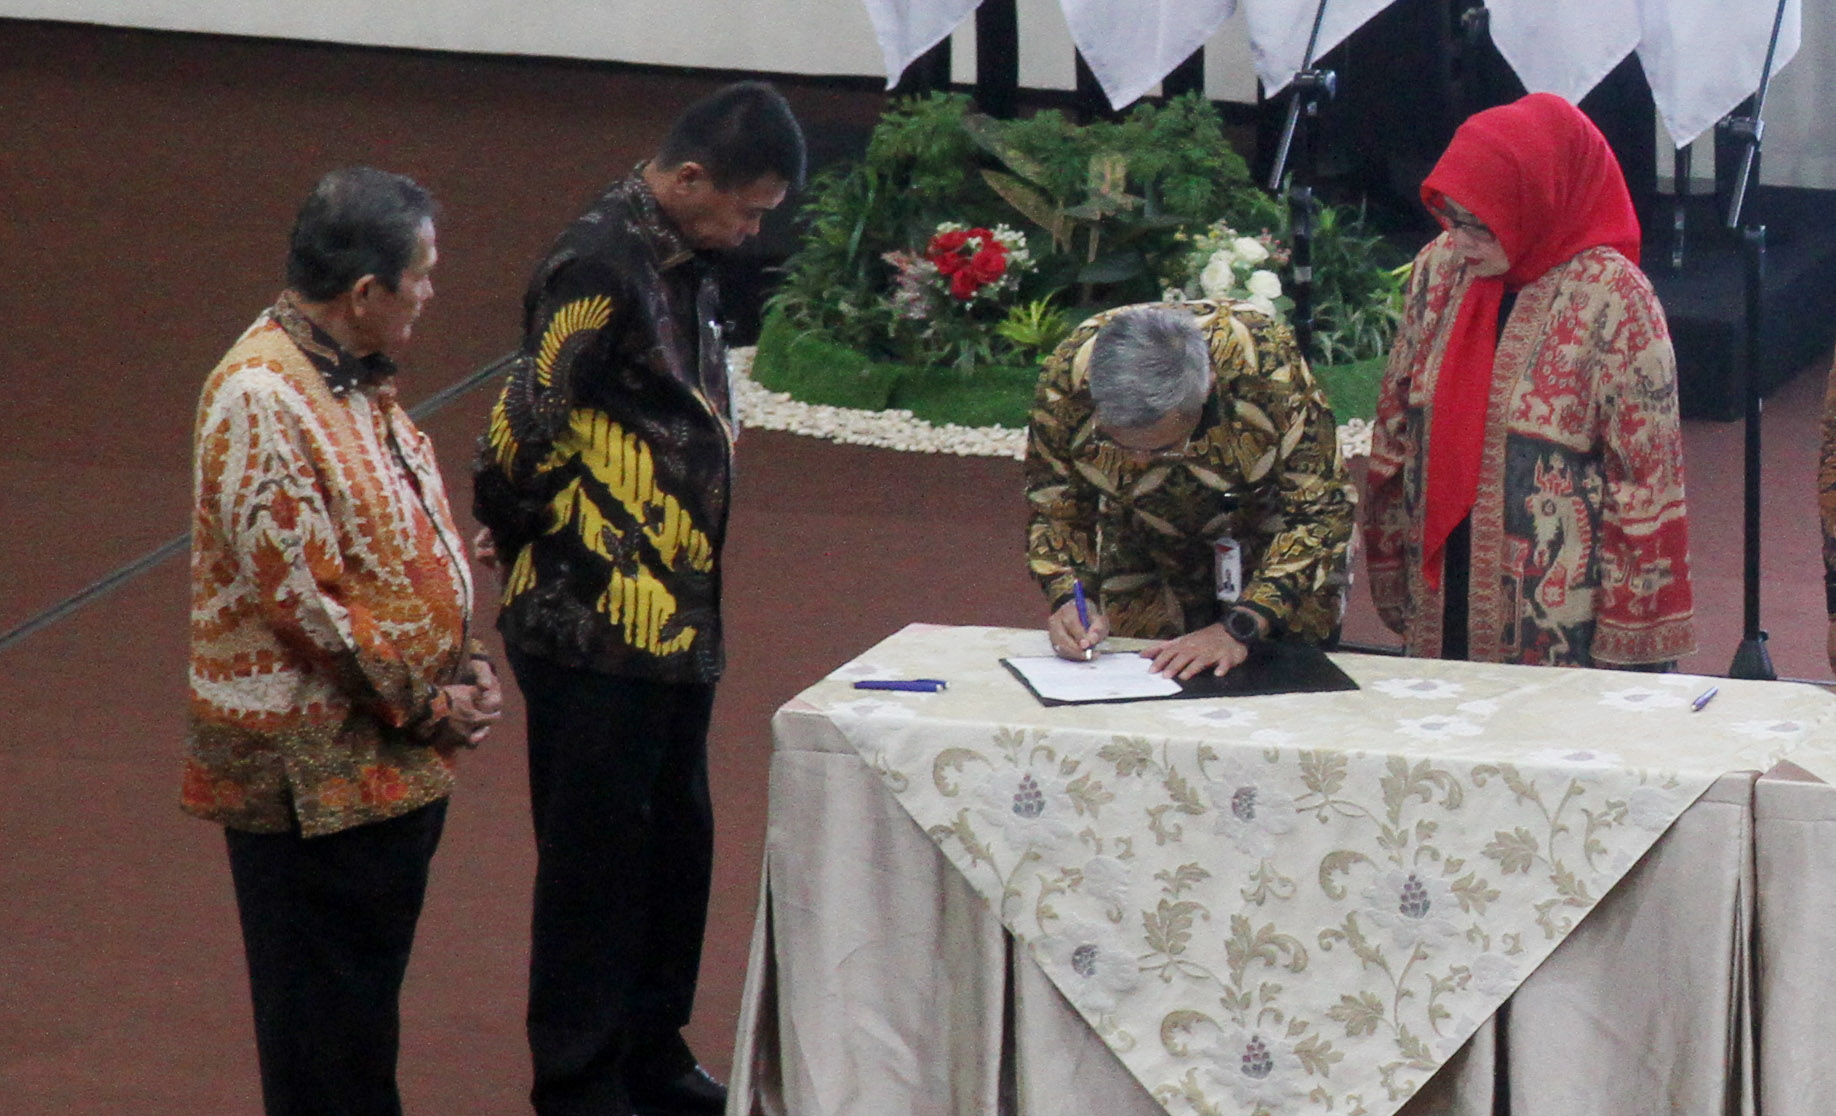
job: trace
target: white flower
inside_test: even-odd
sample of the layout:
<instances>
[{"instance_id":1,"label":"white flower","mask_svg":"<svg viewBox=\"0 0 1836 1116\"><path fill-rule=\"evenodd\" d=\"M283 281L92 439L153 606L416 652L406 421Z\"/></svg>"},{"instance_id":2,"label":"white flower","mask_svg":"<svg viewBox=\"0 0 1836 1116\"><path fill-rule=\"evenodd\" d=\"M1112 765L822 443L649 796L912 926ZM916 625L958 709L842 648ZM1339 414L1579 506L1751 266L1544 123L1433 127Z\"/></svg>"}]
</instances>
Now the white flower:
<instances>
[{"instance_id":1,"label":"white flower","mask_svg":"<svg viewBox=\"0 0 1836 1116\"><path fill-rule=\"evenodd\" d=\"M1648 785L1634 790L1628 797L1628 816L1633 823L1648 831L1661 832L1682 812L1683 807L1672 792L1659 787Z\"/></svg>"},{"instance_id":2,"label":"white flower","mask_svg":"<svg viewBox=\"0 0 1836 1116\"><path fill-rule=\"evenodd\" d=\"M1277 309L1269 299L1258 296L1254 296L1243 300L1243 304L1272 319L1279 319L1279 314Z\"/></svg>"},{"instance_id":3,"label":"white flower","mask_svg":"<svg viewBox=\"0 0 1836 1116\"><path fill-rule=\"evenodd\" d=\"M1623 710L1641 712L1669 708L1678 708L1687 704L1689 699L1678 693L1670 693L1642 686L1635 686L1619 690L1605 692L1601 695L1600 704Z\"/></svg>"},{"instance_id":4,"label":"white flower","mask_svg":"<svg viewBox=\"0 0 1836 1116\"><path fill-rule=\"evenodd\" d=\"M1398 722L1397 731L1405 735L1424 740L1441 740L1457 737L1469 737L1479 735L1483 732L1482 727L1462 718L1448 715L1431 715L1426 717L1414 719L1403 719Z\"/></svg>"},{"instance_id":5,"label":"white flower","mask_svg":"<svg viewBox=\"0 0 1836 1116\"><path fill-rule=\"evenodd\" d=\"M1209 781L1207 791L1216 811L1214 833L1228 837L1243 856L1260 860L1272 857L1276 850L1276 839L1290 833L1295 827L1296 812L1293 798L1272 784L1266 776L1273 773L1265 767L1261 777L1252 765L1233 763L1225 766L1218 776Z\"/></svg>"},{"instance_id":6,"label":"white flower","mask_svg":"<svg viewBox=\"0 0 1836 1116\"><path fill-rule=\"evenodd\" d=\"M1458 903L1445 881L1435 876L1393 868L1363 890L1365 914L1376 925L1389 931L1398 948L1410 949L1419 942L1434 948L1458 935L1460 930L1447 916L1458 909Z\"/></svg>"},{"instance_id":7,"label":"white flower","mask_svg":"<svg viewBox=\"0 0 1836 1116\"><path fill-rule=\"evenodd\" d=\"M1513 993L1520 982L1517 964L1510 958L1499 953L1487 952L1478 955L1469 966L1472 976L1472 989L1489 998L1503 998Z\"/></svg>"},{"instance_id":8,"label":"white flower","mask_svg":"<svg viewBox=\"0 0 1836 1116\"><path fill-rule=\"evenodd\" d=\"M997 225L991 230L996 240L1000 242L1008 251L1011 256L1014 252L1026 252L1026 240L1023 233L1003 223Z\"/></svg>"},{"instance_id":9,"label":"white flower","mask_svg":"<svg viewBox=\"0 0 1836 1116\"><path fill-rule=\"evenodd\" d=\"M1278 298L1282 296L1282 286L1278 276L1274 272L1267 270L1256 270L1248 278L1244 284L1252 296L1267 300Z\"/></svg>"},{"instance_id":10,"label":"white flower","mask_svg":"<svg viewBox=\"0 0 1836 1116\"><path fill-rule=\"evenodd\" d=\"M1039 940L1038 949L1042 965L1057 978L1058 987L1073 1004L1086 1011L1104 1015L1113 1014L1121 1001L1140 984L1139 962L1113 927L1080 921L1067 924L1058 931Z\"/></svg>"},{"instance_id":11,"label":"white flower","mask_svg":"<svg viewBox=\"0 0 1836 1116\"><path fill-rule=\"evenodd\" d=\"M1177 702L1178 709L1168 710L1168 718L1180 723L1203 728L1223 728L1242 729L1254 724L1258 717L1257 711L1239 705L1211 702Z\"/></svg>"},{"instance_id":12,"label":"white flower","mask_svg":"<svg viewBox=\"0 0 1836 1116\"><path fill-rule=\"evenodd\" d=\"M1369 420L1353 418L1344 420L1337 431L1337 441L1342 455L1348 458L1369 456L1372 439L1372 425Z\"/></svg>"},{"instance_id":13,"label":"white flower","mask_svg":"<svg viewBox=\"0 0 1836 1116\"><path fill-rule=\"evenodd\" d=\"M1083 890L1087 895L1103 903L1112 912L1125 912L1130 907L1134 883L1132 874L1127 864L1113 857L1097 856L1088 861L1083 867Z\"/></svg>"},{"instance_id":14,"label":"white flower","mask_svg":"<svg viewBox=\"0 0 1836 1116\"><path fill-rule=\"evenodd\" d=\"M1433 699L1443 699L1455 697L1464 691L1460 684L1442 679L1418 678L1395 678L1379 680L1371 684L1372 689L1394 698Z\"/></svg>"},{"instance_id":15,"label":"white flower","mask_svg":"<svg viewBox=\"0 0 1836 1116\"><path fill-rule=\"evenodd\" d=\"M1232 267L1233 262L1228 251L1220 249L1211 259L1201 273L1199 279L1200 286L1206 298L1219 299L1227 297L1236 285L1236 277Z\"/></svg>"},{"instance_id":16,"label":"white flower","mask_svg":"<svg viewBox=\"0 0 1836 1116\"><path fill-rule=\"evenodd\" d=\"M1269 249L1258 239L1253 237L1238 237L1231 241L1230 248L1233 254L1242 262L1252 266L1266 261L1270 255Z\"/></svg>"},{"instance_id":17,"label":"white flower","mask_svg":"<svg viewBox=\"0 0 1836 1116\"><path fill-rule=\"evenodd\" d=\"M1072 839L1075 808L1066 791L1067 781L1060 773L1056 762L1041 756L1030 762L1012 766L999 765L978 789L983 817L1002 830L1009 846L1020 853L1033 848L1048 848Z\"/></svg>"},{"instance_id":18,"label":"white flower","mask_svg":"<svg viewBox=\"0 0 1836 1116\"><path fill-rule=\"evenodd\" d=\"M1242 1111L1251 1112L1261 1107L1281 1112L1308 1092L1302 1081L1304 1070L1290 1040L1282 1035L1285 1028L1263 1032L1231 1027L1217 1040L1207 1045L1204 1052L1213 1062L1205 1071L1219 1089L1228 1087Z\"/></svg>"},{"instance_id":19,"label":"white flower","mask_svg":"<svg viewBox=\"0 0 1836 1116\"><path fill-rule=\"evenodd\" d=\"M1543 749L1525 756L1525 763L1540 766L1575 768L1615 768L1623 766L1621 757L1618 753L1582 748L1556 748Z\"/></svg>"}]
</instances>

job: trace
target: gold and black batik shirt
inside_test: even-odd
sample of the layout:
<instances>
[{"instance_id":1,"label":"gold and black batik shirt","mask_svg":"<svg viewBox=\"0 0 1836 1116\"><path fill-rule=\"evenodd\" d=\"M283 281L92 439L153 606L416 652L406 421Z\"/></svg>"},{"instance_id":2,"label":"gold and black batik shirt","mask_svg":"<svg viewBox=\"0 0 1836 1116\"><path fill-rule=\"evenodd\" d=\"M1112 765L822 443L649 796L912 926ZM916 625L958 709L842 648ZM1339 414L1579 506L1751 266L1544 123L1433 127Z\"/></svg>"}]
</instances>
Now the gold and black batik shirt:
<instances>
[{"instance_id":1,"label":"gold and black batik shirt","mask_svg":"<svg viewBox=\"0 0 1836 1116\"><path fill-rule=\"evenodd\" d=\"M728 512L733 426L716 288L708 262L690 249L634 170L567 230L535 275L526 299L526 340L491 416L475 479L475 515L492 531L503 568L500 629L510 647L583 669L670 681L714 681L722 667L718 560Z\"/></svg>"},{"instance_id":2,"label":"gold and black batik shirt","mask_svg":"<svg viewBox=\"0 0 1836 1116\"><path fill-rule=\"evenodd\" d=\"M1045 362L1030 420L1025 473L1030 514L1028 565L1054 610L1071 598L1075 579L1107 613L1115 635L1167 639L1216 622L1224 609L1217 598L1213 542L1233 538L1242 549L1244 581L1240 600L1292 635L1316 640L1329 634L1338 618L1355 497L1338 451L1334 416L1287 329L1241 304L1202 301L1165 304L1194 314L1207 342L1217 384L1185 449L1135 465L1097 429L1086 369L1096 332L1117 310L1083 322Z\"/></svg>"}]
</instances>

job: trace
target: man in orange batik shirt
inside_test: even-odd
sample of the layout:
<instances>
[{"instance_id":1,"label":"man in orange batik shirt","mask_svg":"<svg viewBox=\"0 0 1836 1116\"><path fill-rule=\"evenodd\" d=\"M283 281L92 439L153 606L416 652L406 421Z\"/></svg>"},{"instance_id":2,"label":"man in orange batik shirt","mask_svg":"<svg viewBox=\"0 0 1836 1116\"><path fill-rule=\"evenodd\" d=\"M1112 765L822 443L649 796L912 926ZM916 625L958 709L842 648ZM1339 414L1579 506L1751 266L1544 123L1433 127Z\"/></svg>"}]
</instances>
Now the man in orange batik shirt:
<instances>
[{"instance_id":1,"label":"man in orange batik shirt","mask_svg":"<svg viewBox=\"0 0 1836 1116\"><path fill-rule=\"evenodd\" d=\"M432 292L430 273L436 258L433 201L409 179L364 167L326 174L300 211L291 239L286 289L240 338L205 382L195 432L189 745L181 795L185 811L224 825L249 969L265 1109L269 1115L395 1116L402 1112L395 1082L399 993L453 778L453 752L479 743L499 716L500 692L491 666L472 637L472 582L431 446L397 402L392 360Z\"/></svg>"}]
</instances>

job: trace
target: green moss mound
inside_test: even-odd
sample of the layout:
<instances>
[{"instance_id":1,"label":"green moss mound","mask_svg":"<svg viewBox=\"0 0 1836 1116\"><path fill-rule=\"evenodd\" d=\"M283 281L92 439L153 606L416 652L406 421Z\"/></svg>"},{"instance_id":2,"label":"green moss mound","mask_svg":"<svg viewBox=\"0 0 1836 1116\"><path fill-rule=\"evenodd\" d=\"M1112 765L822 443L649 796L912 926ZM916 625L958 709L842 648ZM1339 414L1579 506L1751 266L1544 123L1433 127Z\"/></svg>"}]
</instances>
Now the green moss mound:
<instances>
[{"instance_id":1,"label":"green moss mound","mask_svg":"<svg viewBox=\"0 0 1836 1116\"><path fill-rule=\"evenodd\" d=\"M982 366L965 375L953 369L879 362L816 331L799 331L780 314L770 315L762 327L752 377L769 390L785 393L802 402L866 410L909 409L916 417L936 425L1025 427L1038 372L1034 367Z\"/></svg>"}]
</instances>

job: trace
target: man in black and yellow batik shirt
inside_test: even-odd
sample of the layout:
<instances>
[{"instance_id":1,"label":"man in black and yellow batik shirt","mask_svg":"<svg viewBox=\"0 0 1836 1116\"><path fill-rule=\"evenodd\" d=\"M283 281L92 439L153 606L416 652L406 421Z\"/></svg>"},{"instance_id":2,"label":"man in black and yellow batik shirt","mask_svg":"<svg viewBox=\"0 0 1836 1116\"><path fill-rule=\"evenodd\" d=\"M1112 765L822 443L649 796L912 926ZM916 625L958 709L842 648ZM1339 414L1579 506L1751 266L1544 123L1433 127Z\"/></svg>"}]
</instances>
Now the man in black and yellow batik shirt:
<instances>
[{"instance_id":1,"label":"man in black and yellow batik shirt","mask_svg":"<svg viewBox=\"0 0 1836 1116\"><path fill-rule=\"evenodd\" d=\"M532 1102L540 1116L719 1113L725 1090L702 1071L678 1032L690 1018L706 915L713 851L705 740L722 653L720 555L728 517L734 423L710 252L738 247L802 179L806 157L800 128L783 98L768 86L742 82L691 106L673 125L656 156L614 185L565 231L532 280L525 301L525 342L491 418L475 481L475 514L488 533L501 581L500 629L527 706L531 792L538 853L527 1026L534 1067Z\"/></svg>"},{"instance_id":2,"label":"man in black and yellow batik shirt","mask_svg":"<svg viewBox=\"0 0 1836 1116\"><path fill-rule=\"evenodd\" d=\"M1147 638L1155 672L1184 679L1209 669L1221 675L1243 660L1254 641L1270 638L1324 639L1338 623L1355 496L1338 452L1334 417L1288 330L1243 303L1201 301L1128 307L1099 314L1079 326L1045 362L1030 422L1025 472L1030 512L1028 565L1049 600L1048 634L1060 656L1086 659L1107 635ZM1080 620L1076 591L1082 587L1088 624Z\"/></svg>"}]
</instances>

